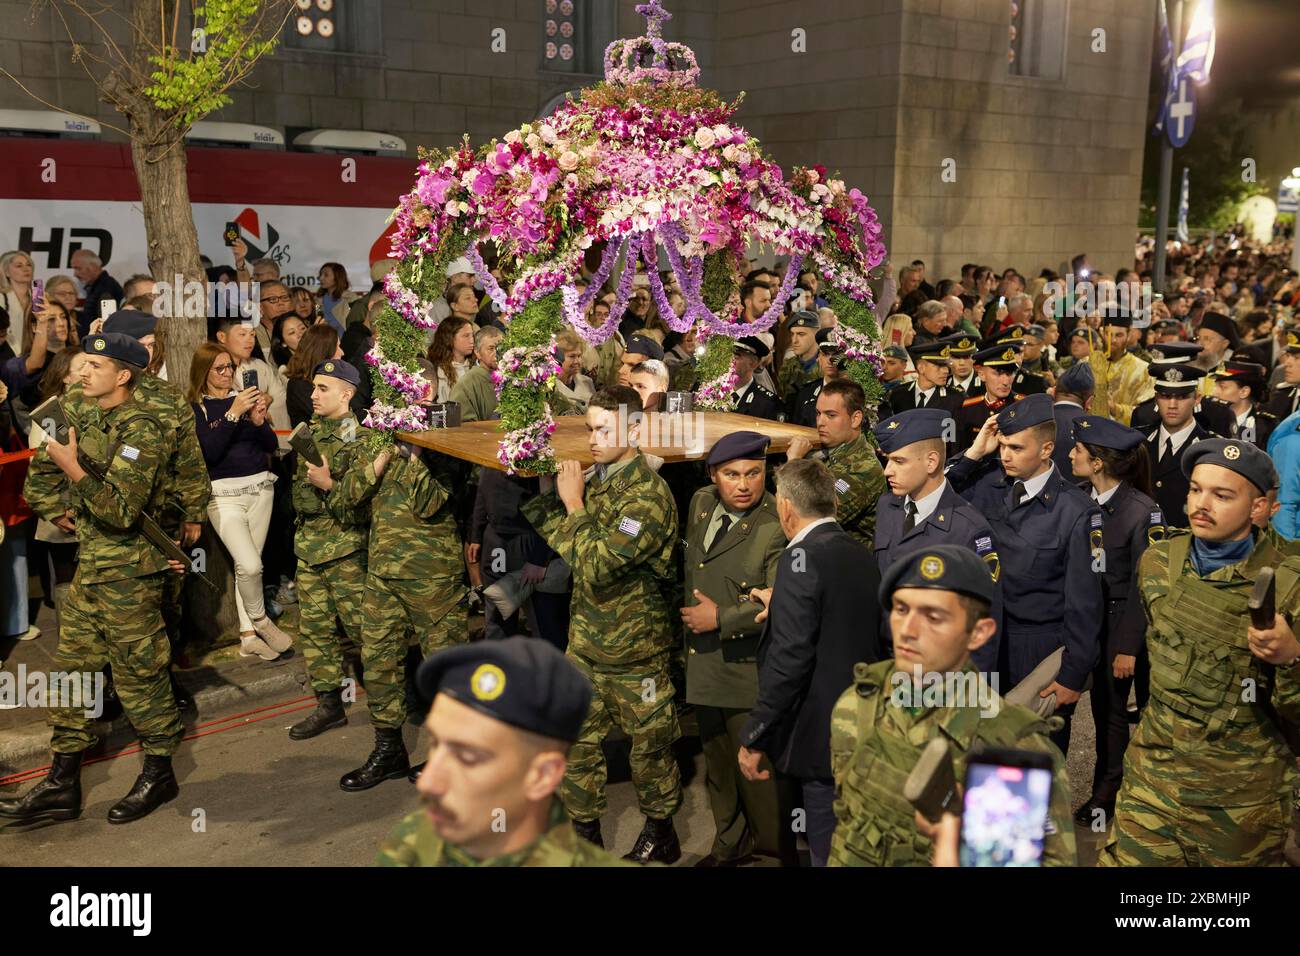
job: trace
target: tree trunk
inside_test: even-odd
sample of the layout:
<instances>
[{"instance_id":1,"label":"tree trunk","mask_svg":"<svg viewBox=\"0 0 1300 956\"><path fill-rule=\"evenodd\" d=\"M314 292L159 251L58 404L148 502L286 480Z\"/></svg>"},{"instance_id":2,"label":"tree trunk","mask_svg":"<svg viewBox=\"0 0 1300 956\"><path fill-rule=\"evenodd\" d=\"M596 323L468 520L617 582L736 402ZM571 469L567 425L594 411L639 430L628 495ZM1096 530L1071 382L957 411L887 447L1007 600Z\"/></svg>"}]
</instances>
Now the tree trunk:
<instances>
[{"instance_id":1,"label":"tree trunk","mask_svg":"<svg viewBox=\"0 0 1300 956\"><path fill-rule=\"evenodd\" d=\"M188 379L190 361L194 351L207 337L206 276L202 267L198 241L188 189L186 156L183 141L159 144L148 126L161 127L162 117L149 116L135 122L140 134L132 137L132 157L141 193L148 248L147 252L150 273L168 294L160 299L166 343L166 359L169 379L184 386ZM187 283L198 283L205 290L201 298L185 294ZM187 304L200 302L203 309L186 308Z\"/></svg>"}]
</instances>

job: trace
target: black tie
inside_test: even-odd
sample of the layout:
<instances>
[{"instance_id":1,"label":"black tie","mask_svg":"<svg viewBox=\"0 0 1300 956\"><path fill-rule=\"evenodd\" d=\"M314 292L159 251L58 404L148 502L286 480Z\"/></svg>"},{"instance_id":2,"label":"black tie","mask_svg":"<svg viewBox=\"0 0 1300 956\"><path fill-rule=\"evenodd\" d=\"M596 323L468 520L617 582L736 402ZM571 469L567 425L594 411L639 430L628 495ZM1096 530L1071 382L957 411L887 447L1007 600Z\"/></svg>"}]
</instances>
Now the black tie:
<instances>
[{"instance_id":1,"label":"black tie","mask_svg":"<svg viewBox=\"0 0 1300 956\"><path fill-rule=\"evenodd\" d=\"M721 517L721 522L706 550L707 552L711 552L723 538L727 532L732 522L731 515L725 514Z\"/></svg>"},{"instance_id":2,"label":"black tie","mask_svg":"<svg viewBox=\"0 0 1300 956\"><path fill-rule=\"evenodd\" d=\"M1024 482L1018 481L1013 484L1013 508L1018 507L1026 491L1026 487Z\"/></svg>"},{"instance_id":3,"label":"black tie","mask_svg":"<svg viewBox=\"0 0 1300 956\"><path fill-rule=\"evenodd\" d=\"M1172 437L1168 437L1166 441L1165 447L1160 460L1163 461L1169 458L1173 455L1173 448Z\"/></svg>"},{"instance_id":4,"label":"black tie","mask_svg":"<svg viewBox=\"0 0 1300 956\"><path fill-rule=\"evenodd\" d=\"M916 525L917 507L915 502L910 500L905 503L905 519L903 527L903 533L905 534L911 531Z\"/></svg>"}]
</instances>

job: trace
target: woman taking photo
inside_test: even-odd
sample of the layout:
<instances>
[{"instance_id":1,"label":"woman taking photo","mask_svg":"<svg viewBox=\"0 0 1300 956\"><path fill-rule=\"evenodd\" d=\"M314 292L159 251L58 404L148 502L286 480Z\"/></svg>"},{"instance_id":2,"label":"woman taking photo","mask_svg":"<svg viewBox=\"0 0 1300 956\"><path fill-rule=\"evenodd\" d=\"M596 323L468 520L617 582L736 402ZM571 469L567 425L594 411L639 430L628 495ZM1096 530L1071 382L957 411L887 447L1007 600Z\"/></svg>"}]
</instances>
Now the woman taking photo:
<instances>
[{"instance_id":1,"label":"woman taking photo","mask_svg":"<svg viewBox=\"0 0 1300 956\"><path fill-rule=\"evenodd\" d=\"M1083 825L1093 825L1097 810L1104 812L1103 822L1110 823L1122 777L1123 757L1129 738L1128 700L1131 686L1137 681L1136 695L1139 712L1146 702L1148 666L1145 647L1146 620L1137 583L1138 564L1148 545L1166 537L1162 512L1151 496L1151 466L1143 433L1100 416L1084 415L1075 420L1073 427L1074 446L1069 455L1074 477L1088 480L1086 487L1102 512L1103 584L1106 612L1102 654L1094 672L1091 700L1096 732L1096 759L1092 796L1074 816Z\"/></svg>"},{"instance_id":2,"label":"woman taking photo","mask_svg":"<svg viewBox=\"0 0 1300 956\"><path fill-rule=\"evenodd\" d=\"M474 327L469 321L453 316L442 321L438 326L428 353L428 358L435 374L435 402L447 402L453 388L461 376L467 373L472 366L472 356L474 348Z\"/></svg>"},{"instance_id":3,"label":"woman taking photo","mask_svg":"<svg viewBox=\"0 0 1300 956\"><path fill-rule=\"evenodd\" d=\"M275 478L269 468L268 457L277 450L277 439L270 424L264 396L255 386L231 395L235 361L231 353L218 343L204 342L195 352L191 365L188 398L194 408L198 435L212 484L212 496L208 508L209 519L235 563L236 603L241 629L240 656L257 656L264 660L275 660L290 650L292 641L267 615L264 602L261 554L271 518Z\"/></svg>"},{"instance_id":4,"label":"woman taking photo","mask_svg":"<svg viewBox=\"0 0 1300 956\"><path fill-rule=\"evenodd\" d=\"M329 323L318 323L305 331L284 370L287 378L286 395L286 405L292 427L311 420L313 410L311 399L314 370L321 361L343 358L339 335Z\"/></svg>"}]
</instances>

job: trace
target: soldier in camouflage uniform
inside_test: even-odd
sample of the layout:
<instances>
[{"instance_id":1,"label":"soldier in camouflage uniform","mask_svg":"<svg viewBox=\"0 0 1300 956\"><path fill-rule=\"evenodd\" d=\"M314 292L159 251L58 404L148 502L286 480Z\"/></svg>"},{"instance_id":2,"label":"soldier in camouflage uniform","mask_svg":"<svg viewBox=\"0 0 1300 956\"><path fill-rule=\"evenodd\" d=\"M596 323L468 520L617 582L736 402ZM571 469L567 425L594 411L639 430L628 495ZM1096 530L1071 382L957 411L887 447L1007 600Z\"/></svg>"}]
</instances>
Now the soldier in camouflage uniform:
<instances>
[{"instance_id":1,"label":"soldier in camouflage uniform","mask_svg":"<svg viewBox=\"0 0 1300 956\"><path fill-rule=\"evenodd\" d=\"M1025 708L1008 705L986 684L982 695L970 654L991 639L997 627L990 613L997 585L976 552L952 544L919 550L894 563L880 581L880 604L888 610L894 641L894 659L856 666L854 683L842 695L832 711L830 741L837 824L828 861L829 866L928 866L932 848L930 840L917 832L913 807L903 795L903 784L930 741L940 736L948 741L958 779L963 777L967 759L974 749L985 747L1027 749L1050 753L1054 765L1052 795L1043 837L1045 865L1076 865L1076 853L1064 756L1049 740L1049 723ZM925 675L962 674L962 682L944 680L959 695L937 707L920 705L921 688L912 683L915 670Z\"/></svg>"},{"instance_id":2,"label":"soldier in camouflage uniform","mask_svg":"<svg viewBox=\"0 0 1300 956\"><path fill-rule=\"evenodd\" d=\"M141 512L157 513L165 499L163 451L167 448L165 430L133 394L149 358L145 347L121 334L97 334L86 338L81 401L64 407L70 428L67 445L52 439L36 454L24 493L36 511L51 522L66 515L60 492L64 476L71 486L80 551L78 568L65 605L54 672L94 672L111 663L119 697L145 752L144 767L128 795L108 812L111 824L137 821L179 794L170 759L182 736L182 723L168 681L169 648L161 610L162 590L170 562L139 533ZM80 768L84 751L99 743L91 728L93 703L83 700L79 708L66 701L48 711L52 732L53 764L48 778L20 799L0 801L0 818L30 823L75 819L81 813ZM81 462L88 462L104 476L102 481L90 476Z\"/></svg>"},{"instance_id":3,"label":"soldier in camouflage uniform","mask_svg":"<svg viewBox=\"0 0 1300 956\"><path fill-rule=\"evenodd\" d=\"M1139 565L1139 581L1148 623L1146 640L1150 662L1150 696L1127 751L1112 836L1099 861L1106 866L1282 865L1293 791L1300 777L1279 721L1300 721L1300 645L1287 618L1300 613L1300 558L1285 553L1251 523L1268 515L1268 491L1277 481L1277 472L1268 456L1249 442L1217 438L1197 442L1181 464L1191 483L1186 507L1192 528L1149 546ZM1259 571L1275 568L1277 614L1271 629L1252 628L1247 603Z\"/></svg>"},{"instance_id":4,"label":"soldier in camouflage uniform","mask_svg":"<svg viewBox=\"0 0 1300 956\"><path fill-rule=\"evenodd\" d=\"M823 449L815 452L810 442L802 438L793 439L786 455L791 461L808 456L821 457L834 476L838 501L836 520L844 529L869 549L873 548L877 502L886 488L884 472L863 431L865 419L865 396L860 385L847 378L839 378L825 384L817 400L817 431Z\"/></svg>"},{"instance_id":5,"label":"soldier in camouflage uniform","mask_svg":"<svg viewBox=\"0 0 1300 956\"><path fill-rule=\"evenodd\" d=\"M543 494L523 504L520 511L573 571L569 657L589 678L595 687L595 699L573 750L561 795L581 835L601 846L600 817L606 808L606 764L600 743L616 725L632 738L631 771L641 810L648 818L629 859L672 863L681 856L672 818L682 802L681 780L671 747L680 735L668 662L675 638L669 604L661 588L673 586L677 513L668 485L648 465L635 446L640 429L635 419L624 426L619 414L640 414L638 393L624 386L596 392L588 406L589 446L597 465L586 489L578 462L562 461L558 478L542 478Z\"/></svg>"},{"instance_id":6,"label":"soldier in camouflage uniform","mask_svg":"<svg viewBox=\"0 0 1300 956\"><path fill-rule=\"evenodd\" d=\"M517 637L485 641L436 652L422 664L416 676L420 693L434 701L425 725L435 740L417 784L424 807L403 819L381 846L377 859L380 866L483 867L578 867L627 865L578 835L556 793L565 776L566 757L586 719L592 695L591 683L562 653L544 641ZM469 769L462 755L468 749L477 756Z\"/></svg>"},{"instance_id":7,"label":"soldier in camouflage uniform","mask_svg":"<svg viewBox=\"0 0 1300 956\"><path fill-rule=\"evenodd\" d=\"M344 360L332 359L317 364L313 377L311 436L324 463L316 467L299 455L293 489L293 504L297 519L294 550L300 562L297 579L300 608L299 636L311 684L317 696L318 706L307 718L291 727L288 735L295 740L307 739L348 722L342 701L344 658L335 623L337 617L351 641L361 644L370 514L369 498L375 489L366 479L369 461L363 444L370 431L359 425L348 404L360 382L359 372Z\"/></svg>"},{"instance_id":8,"label":"soldier in camouflage uniform","mask_svg":"<svg viewBox=\"0 0 1300 956\"><path fill-rule=\"evenodd\" d=\"M404 692L404 670L409 632L413 634L425 656L469 639L461 542L446 486L434 476L416 449L402 445L396 452L385 450L363 468L361 483L370 490L371 522L363 608L362 657L370 717L375 729L375 747L363 766L341 778L340 789L351 792L368 789L386 780L406 776L411 769L401 730L407 716Z\"/></svg>"},{"instance_id":9,"label":"soldier in camouflage uniform","mask_svg":"<svg viewBox=\"0 0 1300 956\"><path fill-rule=\"evenodd\" d=\"M818 345L815 337L820 325L817 314L807 311L796 311L787 322L791 335L790 345L794 352L780 367L777 378L777 389L783 403L789 403L795 394L805 385L824 378L818 362Z\"/></svg>"}]
</instances>

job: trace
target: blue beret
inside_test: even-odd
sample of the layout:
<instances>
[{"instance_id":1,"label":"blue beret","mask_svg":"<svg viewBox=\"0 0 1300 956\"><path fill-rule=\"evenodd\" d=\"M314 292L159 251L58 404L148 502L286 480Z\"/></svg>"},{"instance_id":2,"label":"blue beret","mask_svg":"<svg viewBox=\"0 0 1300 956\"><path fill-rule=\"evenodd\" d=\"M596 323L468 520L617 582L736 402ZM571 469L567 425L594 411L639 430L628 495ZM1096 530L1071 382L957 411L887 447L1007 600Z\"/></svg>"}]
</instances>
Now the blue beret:
<instances>
[{"instance_id":1,"label":"blue beret","mask_svg":"<svg viewBox=\"0 0 1300 956\"><path fill-rule=\"evenodd\" d=\"M951 412L941 408L918 408L901 412L880 422L871 429L882 451L888 454L919 441L930 439L946 438L945 430L951 427L955 430L955 423Z\"/></svg>"},{"instance_id":2,"label":"blue beret","mask_svg":"<svg viewBox=\"0 0 1300 956\"><path fill-rule=\"evenodd\" d=\"M1086 395L1091 394L1095 391L1096 379L1089 363L1084 360L1073 364L1062 372L1057 381L1056 387L1058 392L1065 392L1076 395Z\"/></svg>"},{"instance_id":3,"label":"blue beret","mask_svg":"<svg viewBox=\"0 0 1300 956\"><path fill-rule=\"evenodd\" d=\"M1039 424L1054 421L1054 402L1051 396L1041 393L1029 395L1007 406L997 416L999 433L1009 436Z\"/></svg>"},{"instance_id":4,"label":"blue beret","mask_svg":"<svg viewBox=\"0 0 1300 956\"><path fill-rule=\"evenodd\" d=\"M430 701L440 693L506 724L547 737L574 742L589 710L593 687L587 677L558 650L545 640L517 636L502 640L490 639L434 652L419 667L415 681L421 694Z\"/></svg>"},{"instance_id":5,"label":"blue beret","mask_svg":"<svg viewBox=\"0 0 1300 956\"><path fill-rule=\"evenodd\" d=\"M337 378L355 387L359 387L361 379L358 370L349 363L340 359L330 359L318 363L313 372L313 377L317 375L324 375Z\"/></svg>"},{"instance_id":6,"label":"blue beret","mask_svg":"<svg viewBox=\"0 0 1300 956\"><path fill-rule=\"evenodd\" d=\"M1185 362L1169 363L1154 362L1149 365L1148 374L1156 379L1155 388L1170 390L1197 388L1199 380L1207 374L1205 370Z\"/></svg>"},{"instance_id":7,"label":"blue beret","mask_svg":"<svg viewBox=\"0 0 1300 956\"><path fill-rule=\"evenodd\" d=\"M1074 420L1072 437L1074 441L1124 452L1132 450L1145 441L1146 437L1142 432L1101 416L1085 415Z\"/></svg>"},{"instance_id":8,"label":"blue beret","mask_svg":"<svg viewBox=\"0 0 1300 956\"><path fill-rule=\"evenodd\" d=\"M662 346L656 341L648 336L635 335L628 341L625 351L632 354L639 354L647 358L663 361L665 356Z\"/></svg>"},{"instance_id":9,"label":"blue beret","mask_svg":"<svg viewBox=\"0 0 1300 956\"><path fill-rule=\"evenodd\" d=\"M972 550L957 545L942 545L917 551L906 557L896 561L888 568L880 583L879 602L887 608L894 592L901 588L921 588L953 591L973 596L992 605L996 589L989 565Z\"/></svg>"},{"instance_id":10,"label":"blue beret","mask_svg":"<svg viewBox=\"0 0 1300 956\"><path fill-rule=\"evenodd\" d=\"M989 367L1010 366L1017 365L1019 360L1019 353L1023 343L1019 339L983 348L974 354L974 364Z\"/></svg>"},{"instance_id":11,"label":"blue beret","mask_svg":"<svg viewBox=\"0 0 1300 956\"><path fill-rule=\"evenodd\" d=\"M791 329L802 327L816 329L820 327L820 322L818 317L815 313L805 310L801 310L792 314L787 326Z\"/></svg>"},{"instance_id":12,"label":"blue beret","mask_svg":"<svg viewBox=\"0 0 1300 956\"><path fill-rule=\"evenodd\" d=\"M139 343L136 339L119 332L92 334L83 341L83 352L94 355L103 355L140 369L147 368L149 361L149 354L147 348Z\"/></svg>"},{"instance_id":13,"label":"blue beret","mask_svg":"<svg viewBox=\"0 0 1300 956\"><path fill-rule=\"evenodd\" d=\"M883 357L898 359L906 362L908 356L907 351L901 346L895 345L891 345L884 348L883 353Z\"/></svg>"},{"instance_id":14,"label":"blue beret","mask_svg":"<svg viewBox=\"0 0 1300 956\"><path fill-rule=\"evenodd\" d=\"M1184 453L1181 467L1184 475L1190 478L1197 464L1214 464L1234 472L1244 477L1258 488L1261 495L1279 486L1279 477L1275 466L1269 455L1250 442L1219 438L1214 438L1194 442Z\"/></svg>"},{"instance_id":15,"label":"blue beret","mask_svg":"<svg viewBox=\"0 0 1300 956\"><path fill-rule=\"evenodd\" d=\"M915 344L908 350L913 361L924 360L946 365L949 360L951 352L951 346L944 341L935 341L922 344Z\"/></svg>"},{"instance_id":16,"label":"blue beret","mask_svg":"<svg viewBox=\"0 0 1300 956\"><path fill-rule=\"evenodd\" d=\"M1100 334L1095 330L1088 326L1078 326L1071 331L1070 337L1086 338L1091 345L1100 341Z\"/></svg>"},{"instance_id":17,"label":"blue beret","mask_svg":"<svg viewBox=\"0 0 1300 956\"><path fill-rule=\"evenodd\" d=\"M112 314L104 323L102 331L108 333L121 333L137 340L155 332L158 319L149 313L134 309L122 309Z\"/></svg>"},{"instance_id":18,"label":"blue beret","mask_svg":"<svg viewBox=\"0 0 1300 956\"><path fill-rule=\"evenodd\" d=\"M736 459L765 459L770 440L766 435L751 431L737 431L724 436L714 444L706 459L706 465L711 468Z\"/></svg>"},{"instance_id":19,"label":"blue beret","mask_svg":"<svg viewBox=\"0 0 1300 956\"><path fill-rule=\"evenodd\" d=\"M1168 343L1154 343L1147 347L1152 352L1157 353L1160 357L1153 360L1153 364L1189 362L1197 355L1203 351L1203 347L1197 343L1180 341Z\"/></svg>"}]
</instances>

